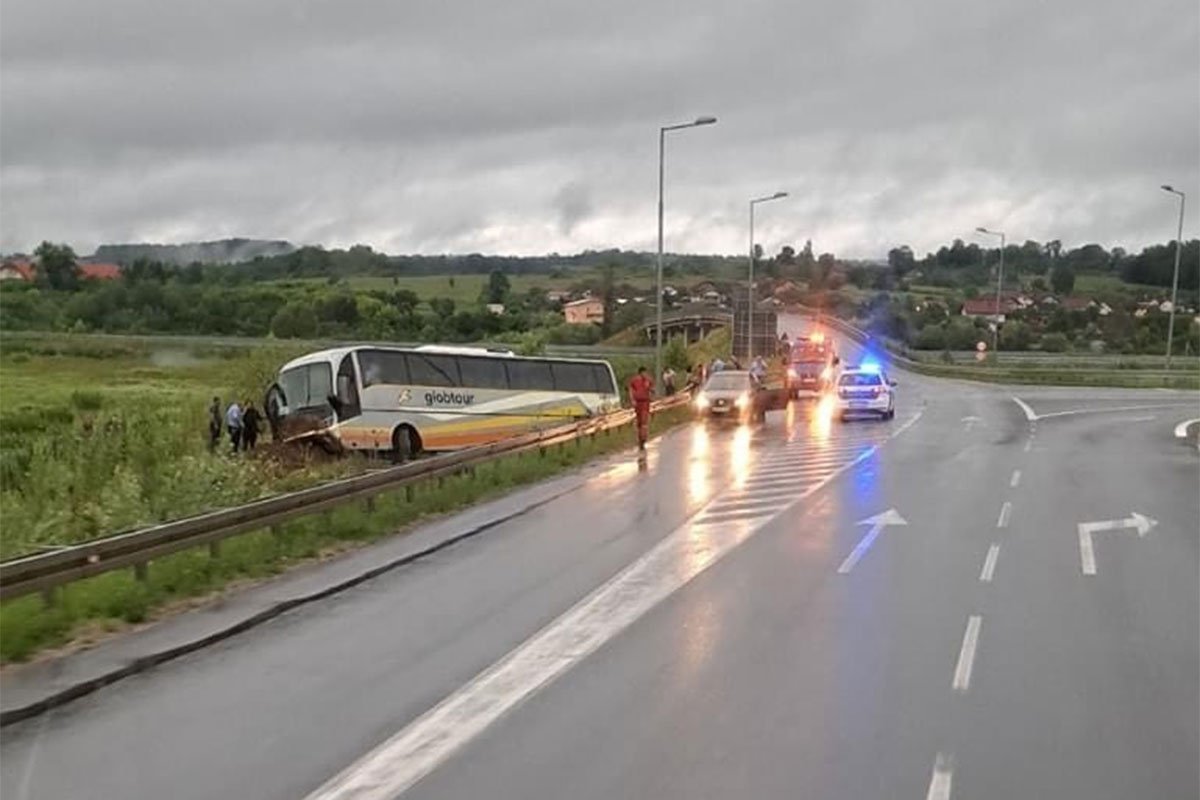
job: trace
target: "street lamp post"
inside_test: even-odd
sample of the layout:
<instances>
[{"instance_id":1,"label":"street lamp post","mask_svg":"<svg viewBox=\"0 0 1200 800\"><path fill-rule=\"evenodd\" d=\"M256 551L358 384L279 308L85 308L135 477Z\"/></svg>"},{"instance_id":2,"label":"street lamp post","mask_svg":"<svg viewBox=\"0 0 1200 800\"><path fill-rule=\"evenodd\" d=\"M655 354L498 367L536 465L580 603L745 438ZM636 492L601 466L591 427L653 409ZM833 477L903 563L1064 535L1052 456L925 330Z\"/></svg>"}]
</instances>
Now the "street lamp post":
<instances>
[{"instance_id":1,"label":"street lamp post","mask_svg":"<svg viewBox=\"0 0 1200 800\"><path fill-rule=\"evenodd\" d=\"M1000 254L995 309L993 345L993 351L998 355L998 341L1000 322L1000 313L1003 277L1004 271L1004 255L1006 240L1006 234L1001 231L993 231L983 227L977 227L976 231L983 234L998 236L1000 240Z\"/></svg>"},{"instance_id":2,"label":"street lamp post","mask_svg":"<svg viewBox=\"0 0 1200 800\"><path fill-rule=\"evenodd\" d=\"M1178 227L1177 232L1171 302L1167 340L1165 367L1170 370L1172 363L1173 329L1178 286L1182 243L1182 231L1184 219L1186 196L1184 192L1175 189L1169 185L1162 185L1163 190L1176 195L1180 198Z\"/></svg>"},{"instance_id":3,"label":"street lamp post","mask_svg":"<svg viewBox=\"0 0 1200 800\"><path fill-rule=\"evenodd\" d=\"M787 192L778 191L771 195L752 199L749 202L749 257L747 307L747 362L752 361L754 354L753 314L754 306L754 276L755 254L754 229L754 213L756 204L767 202L787 197Z\"/></svg>"},{"instance_id":4,"label":"street lamp post","mask_svg":"<svg viewBox=\"0 0 1200 800\"><path fill-rule=\"evenodd\" d=\"M657 290L656 315L655 369L653 378L656 386L660 386L662 371L663 305L664 196L664 172L665 136L666 132L707 125L716 124L717 118L710 116L702 116L689 123L661 127L659 133L658 189L657 230L656 289Z\"/></svg>"}]
</instances>

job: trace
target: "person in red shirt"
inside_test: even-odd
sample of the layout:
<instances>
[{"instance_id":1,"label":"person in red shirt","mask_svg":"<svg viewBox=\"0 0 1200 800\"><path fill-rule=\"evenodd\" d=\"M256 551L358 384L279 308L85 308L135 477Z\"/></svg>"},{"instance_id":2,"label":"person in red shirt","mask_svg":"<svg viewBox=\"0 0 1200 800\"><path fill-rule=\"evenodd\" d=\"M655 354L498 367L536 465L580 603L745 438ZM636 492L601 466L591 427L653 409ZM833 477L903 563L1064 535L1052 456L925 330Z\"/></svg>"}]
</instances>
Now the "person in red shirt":
<instances>
[{"instance_id":1,"label":"person in red shirt","mask_svg":"<svg viewBox=\"0 0 1200 800\"><path fill-rule=\"evenodd\" d=\"M635 413L639 449L644 450L648 436L648 428L650 417L650 405L653 397L654 387L653 380L648 376L646 366L640 366L636 375L631 378L628 386L629 394Z\"/></svg>"}]
</instances>

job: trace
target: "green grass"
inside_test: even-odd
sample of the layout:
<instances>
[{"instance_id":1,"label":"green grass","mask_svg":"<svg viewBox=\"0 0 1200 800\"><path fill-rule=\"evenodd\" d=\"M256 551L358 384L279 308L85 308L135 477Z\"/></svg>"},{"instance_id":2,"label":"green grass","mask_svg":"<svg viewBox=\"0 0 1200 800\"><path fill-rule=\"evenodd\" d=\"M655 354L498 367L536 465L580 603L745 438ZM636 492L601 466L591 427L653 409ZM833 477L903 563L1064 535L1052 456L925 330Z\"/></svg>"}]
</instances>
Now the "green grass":
<instances>
[{"instance_id":1,"label":"green grass","mask_svg":"<svg viewBox=\"0 0 1200 800\"><path fill-rule=\"evenodd\" d=\"M17 598L0 605L0 662L22 661L49 647L56 647L144 621L180 603L209 595L236 581L259 579L281 572L287 567L389 535L430 515L448 513L519 486L545 479L605 454L629 448L633 443L630 427L544 450L506 457L478 467L474 473L418 485L410 502L403 489L377 496L373 512L357 503L285 524L277 535L267 531L250 532L223 542L215 558L205 546L155 560L148 568L146 581L138 581L131 570L110 573L63 586L50 606L39 595ZM656 434L691 418L691 409L685 405L654 416L651 431Z\"/></svg>"}]
</instances>

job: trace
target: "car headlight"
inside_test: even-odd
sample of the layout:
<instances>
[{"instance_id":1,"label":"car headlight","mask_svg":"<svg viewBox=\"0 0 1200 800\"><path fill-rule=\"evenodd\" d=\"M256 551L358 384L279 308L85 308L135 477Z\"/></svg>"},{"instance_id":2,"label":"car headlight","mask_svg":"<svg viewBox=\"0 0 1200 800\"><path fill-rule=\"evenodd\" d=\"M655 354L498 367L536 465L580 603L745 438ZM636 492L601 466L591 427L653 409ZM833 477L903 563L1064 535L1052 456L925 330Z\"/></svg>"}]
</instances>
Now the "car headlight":
<instances>
[{"instance_id":1,"label":"car headlight","mask_svg":"<svg viewBox=\"0 0 1200 800\"><path fill-rule=\"evenodd\" d=\"M710 405L709 400L705 394L699 394L695 400L695 404L696 408L701 410L705 409Z\"/></svg>"},{"instance_id":2,"label":"car headlight","mask_svg":"<svg viewBox=\"0 0 1200 800\"><path fill-rule=\"evenodd\" d=\"M735 406L740 409L743 409L747 407L750 399L748 393L742 393L735 401Z\"/></svg>"}]
</instances>

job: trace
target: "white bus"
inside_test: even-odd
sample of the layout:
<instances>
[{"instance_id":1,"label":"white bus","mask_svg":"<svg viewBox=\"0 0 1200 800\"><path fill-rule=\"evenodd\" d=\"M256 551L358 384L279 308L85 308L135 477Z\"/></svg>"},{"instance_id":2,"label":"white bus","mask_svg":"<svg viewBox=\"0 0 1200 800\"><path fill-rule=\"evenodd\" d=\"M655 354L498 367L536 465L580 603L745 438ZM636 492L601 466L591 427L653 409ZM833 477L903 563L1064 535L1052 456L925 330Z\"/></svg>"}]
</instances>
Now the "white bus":
<instances>
[{"instance_id":1,"label":"white bus","mask_svg":"<svg viewBox=\"0 0 1200 800\"><path fill-rule=\"evenodd\" d=\"M267 415L284 440L315 439L342 451L391 451L397 460L404 460L419 452L452 450L491 442L533 429L608 412L619 407L620 397L611 365L599 360L518 357L509 352L463 347L424 346L415 348L375 346L347 346L312 353L285 363L266 399Z\"/></svg>"}]
</instances>

